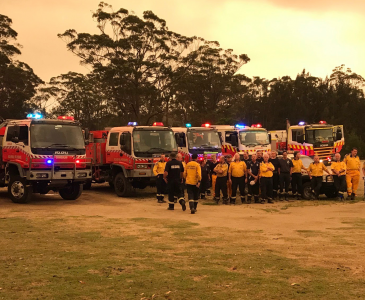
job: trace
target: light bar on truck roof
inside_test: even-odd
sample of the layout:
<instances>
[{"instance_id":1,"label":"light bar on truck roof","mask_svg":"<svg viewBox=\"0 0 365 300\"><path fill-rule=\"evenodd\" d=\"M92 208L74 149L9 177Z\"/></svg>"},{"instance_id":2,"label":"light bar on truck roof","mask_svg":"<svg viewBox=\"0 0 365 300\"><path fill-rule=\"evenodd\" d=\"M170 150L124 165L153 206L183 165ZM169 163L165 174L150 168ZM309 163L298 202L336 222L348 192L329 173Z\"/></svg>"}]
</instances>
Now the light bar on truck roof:
<instances>
[{"instance_id":1,"label":"light bar on truck roof","mask_svg":"<svg viewBox=\"0 0 365 300\"><path fill-rule=\"evenodd\" d=\"M262 128L262 126L259 122L258 124L252 124L252 127L255 128Z\"/></svg>"},{"instance_id":2,"label":"light bar on truck roof","mask_svg":"<svg viewBox=\"0 0 365 300\"><path fill-rule=\"evenodd\" d=\"M136 122L128 122L128 126L136 126L139 124Z\"/></svg>"},{"instance_id":3,"label":"light bar on truck roof","mask_svg":"<svg viewBox=\"0 0 365 300\"><path fill-rule=\"evenodd\" d=\"M72 116L58 116L58 119L61 120L67 120L74 121L74 117Z\"/></svg>"},{"instance_id":4,"label":"light bar on truck roof","mask_svg":"<svg viewBox=\"0 0 365 300\"><path fill-rule=\"evenodd\" d=\"M242 124L236 124L235 127L239 129L244 129L246 126Z\"/></svg>"},{"instance_id":5,"label":"light bar on truck roof","mask_svg":"<svg viewBox=\"0 0 365 300\"><path fill-rule=\"evenodd\" d=\"M300 121L298 124L298 125L303 126L307 123L303 121Z\"/></svg>"},{"instance_id":6,"label":"light bar on truck roof","mask_svg":"<svg viewBox=\"0 0 365 300\"><path fill-rule=\"evenodd\" d=\"M211 124L210 123L206 123L201 125L203 126L201 127L210 128Z\"/></svg>"},{"instance_id":7,"label":"light bar on truck roof","mask_svg":"<svg viewBox=\"0 0 365 300\"><path fill-rule=\"evenodd\" d=\"M188 123L184 125L188 128L192 127L193 126L189 123Z\"/></svg>"},{"instance_id":8,"label":"light bar on truck roof","mask_svg":"<svg viewBox=\"0 0 365 300\"><path fill-rule=\"evenodd\" d=\"M41 119L44 117L40 114L38 113L30 114L32 113L28 114L27 113L27 118L32 119Z\"/></svg>"},{"instance_id":9,"label":"light bar on truck roof","mask_svg":"<svg viewBox=\"0 0 365 300\"><path fill-rule=\"evenodd\" d=\"M327 124L327 122L322 120L318 122L320 123L318 124Z\"/></svg>"},{"instance_id":10,"label":"light bar on truck roof","mask_svg":"<svg viewBox=\"0 0 365 300\"><path fill-rule=\"evenodd\" d=\"M155 122L154 121L153 126L164 126L163 122Z\"/></svg>"}]
</instances>

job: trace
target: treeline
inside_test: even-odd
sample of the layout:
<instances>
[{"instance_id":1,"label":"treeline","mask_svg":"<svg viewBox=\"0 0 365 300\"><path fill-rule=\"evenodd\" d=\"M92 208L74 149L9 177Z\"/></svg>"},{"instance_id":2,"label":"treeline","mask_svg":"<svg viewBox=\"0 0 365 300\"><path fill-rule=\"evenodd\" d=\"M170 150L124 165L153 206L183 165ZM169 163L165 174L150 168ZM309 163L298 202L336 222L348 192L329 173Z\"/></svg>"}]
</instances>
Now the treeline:
<instances>
[{"instance_id":1,"label":"treeline","mask_svg":"<svg viewBox=\"0 0 365 300\"><path fill-rule=\"evenodd\" d=\"M11 27L11 20L5 16L0 16L0 116L7 118L21 118L30 110L40 110L52 117L65 114L73 115L86 127L94 129L127 124L128 121L136 121L142 125L148 125L157 120L169 125L179 126L189 123L198 126L205 122L217 124L233 124L239 122L247 124L258 123L271 130L285 128L286 117L294 124L302 120L310 123L325 120L329 123L345 125L346 151L356 144L365 155L365 126L361 115L365 108L363 87L364 78L341 65L333 70L331 76L324 79L312 76L304 70L293 79L287 76L270 80L258 77L250 78L237 73L243 65L251 61L246 54L237 55L230 49L222 49L218 42L207 41L198 37L187 37L169 30L165 21L148 10L140 17L124 9L113 11L112 7L102 2L92 16L99 30L99 34L81 33L71 29L57 36L65 41L67 49L79 57L81 64L88 66L90 73L82 74L71 72L55 77L45 84L35 75L30 67L13 58L21 53L15 42L17 34Z\"/></svg>"}]
</instances>

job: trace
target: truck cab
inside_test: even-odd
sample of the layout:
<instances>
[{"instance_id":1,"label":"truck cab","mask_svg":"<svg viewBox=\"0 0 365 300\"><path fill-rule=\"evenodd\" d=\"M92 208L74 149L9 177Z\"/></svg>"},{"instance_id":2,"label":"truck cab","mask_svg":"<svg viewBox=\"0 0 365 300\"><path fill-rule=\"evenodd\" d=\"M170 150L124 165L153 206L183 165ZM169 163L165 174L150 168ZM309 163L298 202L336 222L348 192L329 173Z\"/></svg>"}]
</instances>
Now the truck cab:
<instances>
[{"instance_id":1,"label":"truck cab","mask_svg":"<svg viewBox=\"0 0 365 300\"><path fill-rule=\"evenodd\" d=\"M0 187L8 186L8 194L12 201L18 203L24 203L29 202L33 193L47 194L50 190L59 191L61 197L67 200L75 200L82 194L82 185L91 175L91 169L88 169L85 152L85 140L79 123L74 121L72 117L62 116L55 120L44 119L38 114L29 114L25 120L7 120L0 125L1 154L0 167Z\"/></svg>"},{"instance_id":2,"label":"truck cab","mask_svg":"<svg viewBox=\"0 0 365 300\"><path fill-rule=\"evenodd\" d=\"M205 124L201 127L193 127L189 124L187 124L186 127L173 127L172 130L173 130L178 147L178 151L182 154L184 161L188 162L191 155L196 154L201 158L202 158L204 154L208 154L208 160L212 154L220 155L222 151L222 147L220 138L217 129L211 128L209 124Z\"/></svg>"}]
</instances>

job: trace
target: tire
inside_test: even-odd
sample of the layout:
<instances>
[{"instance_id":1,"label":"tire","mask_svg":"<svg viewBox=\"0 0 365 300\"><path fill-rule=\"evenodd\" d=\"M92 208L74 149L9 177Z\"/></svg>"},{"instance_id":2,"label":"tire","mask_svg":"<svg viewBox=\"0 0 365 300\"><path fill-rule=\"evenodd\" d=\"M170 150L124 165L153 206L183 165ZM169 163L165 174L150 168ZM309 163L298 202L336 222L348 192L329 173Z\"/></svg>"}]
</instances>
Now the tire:
<instances>
[{"instance_id":1,"label":"tire","mask_svg":"<svg viewBox=\"0 0 365 300\"><path fill-rule=\"evenodd\" d=\"M83 184L74 183L69 185L64 188L60 189L59 192L60 196L65 200L74 200L78 199L81 195L83 190Z\"/></svg>"},{"instance_id":2,"label":"tire","mask_svg":"<svg viewBox=\"0 0 365 300\"><path fill-rule=\"evenodd\" d=\"M120 197L127 197L132 195L133 189L133 188L128 179L124 176L123 172L121 172L117 174L114 180L114 187L115 191L119 198Z\"/></svg>"},{"instance_id":3,"label":"tire","mask_svg":"<svg viewBox=\"0 0 365 300\"><path fill-rule=\"evenodd\" d=\"M303 191L302 198L307 200L311 200L312 199L311 184L310 182L305 182L303 185Z\"/></svg>"},{"instance_id":4,"label":"tire","mask_svg":"<svg viewBox=\"0 0 365 300\"><path fill-rule=\"evenodd\" d=\"M90 180L92 179L88 180L84 183L83 188L83 190L90 190L92 185L92 180Z\"/></svg>"},{"instance_id":5,"label":"tire","mask_svg":"<svg viewBox=\"0 0 365 300\"><path fill-rule=\"evenodd\" d=\"M8 192L9 198L13 201L11 202L22 204L30 202L32 195L33 191L31 186L27 187L26 186L26 180L18 175L14 175L16 176L11 176L10 181L8 187Z\"/></svg>"}]
</instances>

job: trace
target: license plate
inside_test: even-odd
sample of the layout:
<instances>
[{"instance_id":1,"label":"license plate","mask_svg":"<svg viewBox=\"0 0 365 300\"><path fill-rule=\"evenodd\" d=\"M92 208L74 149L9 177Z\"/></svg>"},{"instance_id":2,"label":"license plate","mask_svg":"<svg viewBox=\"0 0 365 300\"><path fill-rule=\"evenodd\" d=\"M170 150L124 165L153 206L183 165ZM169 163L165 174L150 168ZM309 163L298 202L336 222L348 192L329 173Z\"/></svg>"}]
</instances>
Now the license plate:
<instances>
[{"instance_id":1,"label":"license plate","mask_svg":"<svg viewBox=\"0 0 365 300\"><path fill-rule=\"evenodd\" d=\"M326 144L321 144L320 147L328 147L330 145Z\"/></svg>"}]
</instances>

